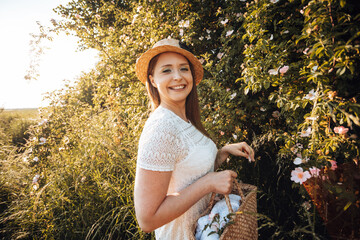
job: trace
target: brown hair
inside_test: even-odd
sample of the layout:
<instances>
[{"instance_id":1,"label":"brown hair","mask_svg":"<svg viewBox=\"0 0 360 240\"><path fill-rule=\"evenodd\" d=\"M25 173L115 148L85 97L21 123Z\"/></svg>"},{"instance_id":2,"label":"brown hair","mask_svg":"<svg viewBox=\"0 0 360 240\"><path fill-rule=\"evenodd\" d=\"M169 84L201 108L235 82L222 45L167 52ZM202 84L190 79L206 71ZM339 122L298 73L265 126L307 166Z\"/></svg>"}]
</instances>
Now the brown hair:
<instances>
[{"instance_id":1,"label":"brown hair","mask_svg":"<svg viewBox=\"0 0 360 240\"><path fill-rule=\"evenodd\" d=\"M193 87L186 99L186 105L185 103L186 111L186 116L195 127L202 133L206 136L210 138L209 134L207 132L203 126L201 122L199 103L196 85L194 78L193 79ZM146 87L150 99L151 105L153 112L160 104L160 96L157 89L150 83L149 75L153 75L155 66L161 54L159 54L150 60L148 69ZM194 76L193 68L191 63L192 62L188 61L192 75Z\"/></svg>"}]
</instances>

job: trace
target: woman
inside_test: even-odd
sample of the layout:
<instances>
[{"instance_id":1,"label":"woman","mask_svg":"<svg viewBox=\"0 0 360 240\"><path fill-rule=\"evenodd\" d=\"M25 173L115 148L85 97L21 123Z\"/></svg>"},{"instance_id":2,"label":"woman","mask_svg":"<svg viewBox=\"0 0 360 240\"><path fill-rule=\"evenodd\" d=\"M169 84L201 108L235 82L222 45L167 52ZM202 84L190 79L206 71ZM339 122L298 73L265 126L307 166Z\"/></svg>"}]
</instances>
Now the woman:
<instances>
[{"instance_id":1,"label":"woman","mask_svg":"<svg viewBox=\"0 0 360 240\"><path fill-rule=\"evenodd\" d=\"M201 124L196 86L201 80L203 76L203 69L200 61L177 40L173 39L163 39L155 44L153 48L144 53L138 60L136 64L136 73L138 77L146 86L154 110L145 124L139 143L134 195L135 209L138 222L143 231L148 232L155 230L156 239L170 240L175 239L183 240L192 239L194 233L192 227L202 211L206 208L211 192L226 194L231 193L233 181L238 175L232 170L213 172L231 154L237 156L242 156L254 161L254 152L245 142L227 145L218 150Z\"/></svg>"}]
</instances>

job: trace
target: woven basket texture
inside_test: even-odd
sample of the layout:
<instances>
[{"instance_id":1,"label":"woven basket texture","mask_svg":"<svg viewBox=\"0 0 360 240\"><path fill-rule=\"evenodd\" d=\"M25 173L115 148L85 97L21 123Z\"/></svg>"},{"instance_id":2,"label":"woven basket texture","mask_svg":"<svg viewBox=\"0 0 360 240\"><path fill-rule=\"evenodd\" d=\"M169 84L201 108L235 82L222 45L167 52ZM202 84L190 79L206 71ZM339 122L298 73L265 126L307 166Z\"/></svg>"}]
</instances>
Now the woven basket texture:
<instances>
[{"instance_id":1,"label":"woven basket texture","mask_svg":"<svg viewBox=\"0 0 360 240\"><path fill-rule=\"evenodd\" d=\"M228 225L220 236L220 240L258 240L257 221L257 201L256 197L257 187L253 185L242 183L238 183L236 180L233 189L232 194L236 194L241 196L240 205L239 209L235 213L232 224ZM215 198L215 194L213 194L206 210L202 213L200 217L210 214L212 208L216 202ZM197 222L195 222L193 228L195 234ZM195 236L194 238L190 240L195 240ZM216 201L218 201L222 198L220 198Z\"/></svg>"}]
</instances>

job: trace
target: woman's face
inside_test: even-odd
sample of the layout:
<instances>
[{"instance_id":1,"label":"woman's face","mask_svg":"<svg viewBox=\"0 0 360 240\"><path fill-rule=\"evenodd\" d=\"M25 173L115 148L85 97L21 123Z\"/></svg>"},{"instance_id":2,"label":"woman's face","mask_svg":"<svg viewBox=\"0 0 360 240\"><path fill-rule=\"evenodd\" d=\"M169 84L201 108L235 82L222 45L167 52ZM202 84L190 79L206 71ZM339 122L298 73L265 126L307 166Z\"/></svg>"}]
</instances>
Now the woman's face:
<instances>
[{"instance_id":1,"label":"woman's face","mask_svg":"<svg viewBox=\"0 0 360 240\"><path fill-rule=\"evenodd\" d=\"M155 66L153 75L148 75L152 85L158 90L160 96L161 104L168 105L180 105L185 104L187 97L191 91L193 87L193 78L188 60L180 54L171 52L168 52L160 54L157 62Z\"/></svg>"}]
</instances>

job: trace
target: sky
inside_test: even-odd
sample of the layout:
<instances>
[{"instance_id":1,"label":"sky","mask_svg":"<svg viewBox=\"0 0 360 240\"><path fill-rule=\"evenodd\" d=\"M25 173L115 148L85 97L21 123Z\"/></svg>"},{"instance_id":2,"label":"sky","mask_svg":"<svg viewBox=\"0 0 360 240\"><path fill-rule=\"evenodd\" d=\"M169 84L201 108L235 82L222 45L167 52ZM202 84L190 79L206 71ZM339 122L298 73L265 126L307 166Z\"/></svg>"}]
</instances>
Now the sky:
<instances>
[{"instance_id":1,"label":"sky","mask_svg":"<svg viewBox=\"0 0 360 240\"><path fill-rule=\"evenodd\" d=\"M51 92L55 90L63 88L65 84L64 80L69 80L71 85L81 73L90 71L95 65L98 60L97 51L92 49L83 51L77 50L77 38L73 36L67 36L63 34L54 37L53 42L47 41L46 46L50 48L45 50L45 54L41 58L40 65L38 69L40 75L37 80L25 80L24 77L30 65L30 42L31 38L30 33L39 33L39 28L35 21L40 21L41 25L51 26L50 19L60 20L62 18L52 10L60 4L65 5L70 0L0 0L0 108L8 109L19 108L35 108L49 104L43 99L47 92Z\"/></svg>"}]
</instances>

